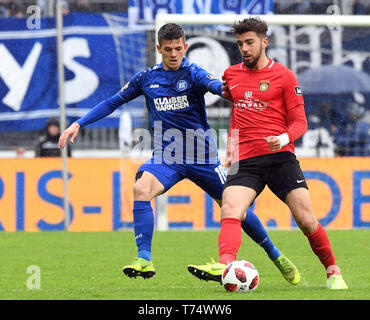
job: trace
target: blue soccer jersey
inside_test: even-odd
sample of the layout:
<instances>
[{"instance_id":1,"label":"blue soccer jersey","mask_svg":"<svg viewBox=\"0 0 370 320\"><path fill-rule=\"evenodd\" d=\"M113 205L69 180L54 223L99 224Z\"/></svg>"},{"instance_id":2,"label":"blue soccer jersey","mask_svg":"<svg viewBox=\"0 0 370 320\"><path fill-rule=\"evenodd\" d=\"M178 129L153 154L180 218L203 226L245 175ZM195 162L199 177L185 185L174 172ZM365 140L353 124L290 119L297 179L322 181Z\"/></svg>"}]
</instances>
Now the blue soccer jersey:
<instances>
[{"instance_id":1,"label":"blue soccer jersey","mask_svg":"<svg viewBox=\"0 0 370 320\"><path fill-rule=\"evenodd\" d=\"M195 64L191 64L184 57L182 64L176 71L164 69L162 63L146 69L138 73L114 96L104 101L77 122L82 126L94 122L112 112L121 105L141 95L145 96L147 106L154 135L154 155L153 159L154 163L180 163L197 164L217 163L218 159L216 142L208 124L204 96L208 92L222 96L222 84L220 80L216 79L208 72Z\"/></svg>"}]
</instances>

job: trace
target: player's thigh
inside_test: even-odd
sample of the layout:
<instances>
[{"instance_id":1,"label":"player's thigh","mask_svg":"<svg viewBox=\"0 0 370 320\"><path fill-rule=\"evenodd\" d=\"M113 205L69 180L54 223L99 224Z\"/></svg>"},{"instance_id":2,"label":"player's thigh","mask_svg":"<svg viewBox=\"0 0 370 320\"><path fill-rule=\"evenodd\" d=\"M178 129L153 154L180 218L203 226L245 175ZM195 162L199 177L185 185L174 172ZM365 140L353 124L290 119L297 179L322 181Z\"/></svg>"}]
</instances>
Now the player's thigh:
<instances>
[{"instance_id":1,"label":"player's thigh","mask_svg":"<svg viewBox=\"0 0 370 320\"><path fill-rule=\"evenodd\" d=\"M225 167L219 162L215 164L187 165L187 178L196 184L220 204L222 198L222 194L227 175L227 171Z\"/></svg>"},{"instance_id":2,"label":"player's thigh","mask_svg":"<svg viewBox=\"0 0 370 320\"><path fill-rule=\"evenodd\" d=\"M253 159L246 159L232 165L229 171L224 187L222 199L222 207L221 213L222 217L232 216L233 217L240 218L244 216L247 209L253 202L256 197L262 192L265 186L265 182L262 176L259 164Z\"/></svg>"},{"instance_id":3,"label":"player's thigh","mask_svg":"<svg viewBox=\"0 0 370 320\"><path fill-rule=\"evenodd\" d=\"M185 177L181 171L181 167L175 165L159 164L153 164L149 160L141 166L138 170L136 177L136 181L134 187L134 196L139 195L145 196L150 195L151 199L152 198L160 194L165 192L178 182L182 180Z\"/></svg>"},{"instance_id":4,"label":"player's thigh","mask_svg":"<svg viewBox=\"0 0 370 320\"><path fill-rule=\"evenodd\" d=\"M133 188L134 190L134 196L135 200L149 201L154 197L162 193L164 189L163 185L152 173L145 171L139 171L136 176L136 180Z\"/></svg>"},{"instance_id":5,"label":"player's thigh","mask_svg":"<svg viewBox=\"0 0 370 320\"><path fill-rule=\"evenodd\" d=\"M296 159L294 155L289 152L283 152L276 160L271 166L267 166L264 175L264 179L266 183L270 189L278 198L284 202L286 202L286 198L289 193L293 190L301 188L309 189L308 188L304 175L300 167L299 163Z\"/></svg>"},{"instance_id":6,"label":"player's thigh","mask_svg":"<svg viewBox=\"0 0 370 320\"><path fill-rule=\"evenodd\" d=\"M226 186L223 192L222 200L221 213L221 218L227 218L229 217L241 219L244 216L247 209L252 203L257 196L257 192L252 188L240 185L229 185L231 186Z\"/></svg>"},{"instance_id":7,"label":"player's thigh","mask_svg":"<svg viewBox=\"0 0 370 320\"><path fill-rule=\"evenodd\" d=\"M293 217L297 224L304 233L307 234L313 233L317 229L318 222L313 212L312 207L310 196L308 190L305 188L296 188L288 193L286 197L286 201L285 201L289 208L293 216Z\"/></svg>"}]
</instances>

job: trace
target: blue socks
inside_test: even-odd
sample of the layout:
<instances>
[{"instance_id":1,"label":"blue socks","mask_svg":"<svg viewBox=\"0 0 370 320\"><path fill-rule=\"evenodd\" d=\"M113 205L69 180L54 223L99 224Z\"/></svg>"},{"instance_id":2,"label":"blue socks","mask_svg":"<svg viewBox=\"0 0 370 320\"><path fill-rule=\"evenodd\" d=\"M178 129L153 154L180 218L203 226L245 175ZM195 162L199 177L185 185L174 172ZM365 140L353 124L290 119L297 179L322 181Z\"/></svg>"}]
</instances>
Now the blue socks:
<instances>
[{"instance_id":1,"label":"blue socks","mask_svg":"<svg viewBox=\"0 0 370 320\"><path fill-rule=\"evenodd\" d=\"M268 235L262 223L256 215L252 210L248 209L245 220L241 224L243 231L249 236L258 244L265 250L271 260L276 260L281 254L279 250L275 247Z\"/></svg>"},{"instance_id":2,"label":"blue socks","mask_svg":"<svg viewBox=\"0 0 370 320\"><path fill-rule=\"evenodd\" d=\"M138 257L146 260L151 261L151 247L153 235L154 225L154 216L150 201L134 201L133 213L134 225L134 229L136 242L138 249Z\"/></svg>"},{"instance_id":3,"label":"blue socks","mask_svg":"<svg viewBox=\"0 0 370 320\"><path fill-rule=\"evenodd\" d=\"M134 221L134 229L136 242L138 249L138 257L146 260L151 261L151 249L154 226L154 216L150 201L134 201L133 215ZM241 224L243 231L249 236L265 250L271 260L276 260L281 254L279 250L273 244L260 220L252 210L248 209L245 220Z\"/></svg>"}]
</instances>

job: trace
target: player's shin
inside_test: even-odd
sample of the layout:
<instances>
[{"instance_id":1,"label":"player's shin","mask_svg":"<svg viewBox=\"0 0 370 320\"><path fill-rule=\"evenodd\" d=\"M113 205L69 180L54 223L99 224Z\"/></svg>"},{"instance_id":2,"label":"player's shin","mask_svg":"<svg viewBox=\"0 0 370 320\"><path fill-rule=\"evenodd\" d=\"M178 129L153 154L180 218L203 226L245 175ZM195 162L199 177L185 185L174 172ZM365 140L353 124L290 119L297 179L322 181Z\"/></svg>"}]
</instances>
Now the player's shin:
<instances>
[{"instance_id":1,"label":"player's shin","mask_svg":"<svg viewBox=\"0 0 370 320\"><path fill-rule=\"evenodd\" d=\"M327 271L327 277L334 273L335 274L340 274L339 268L336 265L336 260L328 237L326 232L322 226L319 223L317 228L314 232L310 234L306 234L310 245L313 251L319 259L324 266Z\"/></svg>"},{"instance_id":2,"label":"player's shin","mask_svg":"<svg viewBox=\"0 0 370 320\"><path fill-rule=\"evenodd\" d=\"M274 245L267 233L262 223L255 213L250 209L248 209L246 215L245 219L241 223L242 228L247 235L254 241L262 247L268 255L271 260L275 261L281 254L279 250Z\"/></svg>"},{"instance_id":3,"label":"player's shin","mask_svg":"<svg viewBox=\"0 0 370 320\"><path fill-rule=\"evenodd\" d=\"M134 229L136 242L138 249L138 257L146 260L151 261L151 247L153 234L154 224L154 216L150 201L134 201L133 215L134 221Z\"/></svg>"},{"instance_id":4,"label":"player's shin","mask_svg":"<svg viewBox=\"0 0 370 320\"><path fill-rule=\"evenodd\" d=\"M242 236L241 231L241 223L240 219L234 218L221 218L221 227L219 236L218 240L219 248L219 254L220 258L219 263L226 264L230 262L235 260L239 249L241 245Z\"/></svg>"}]
</instances>

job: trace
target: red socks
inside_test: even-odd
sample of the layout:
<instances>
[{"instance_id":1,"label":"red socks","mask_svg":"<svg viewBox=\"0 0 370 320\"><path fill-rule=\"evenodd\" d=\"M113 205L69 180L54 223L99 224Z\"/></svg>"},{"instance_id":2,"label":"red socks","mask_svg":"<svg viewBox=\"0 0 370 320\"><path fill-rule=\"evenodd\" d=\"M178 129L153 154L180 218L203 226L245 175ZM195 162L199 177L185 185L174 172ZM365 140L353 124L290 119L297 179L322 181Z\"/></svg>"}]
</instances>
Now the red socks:
<instances>
[{"instance_id":1,"label":"red socks","mask_svg":"<svg viewBox=\"0 0 370 320\"><path fill-rule=\"evenodd\" d=\"M306 235L309 241L311 247L313 251L318 257L320 261L324 266L327 271L327 275L328 277L333 274L340 274L339 268L336 265L335 257L333 252L326 232L319 223L317 229L313 233Z\"/></svg>"},{"instance_id":2,"label":"red socks","mask_svg":"<svg viewBox=\"0 0 370 320\"><path fill-rule=\"evenodd\" d=\"M239 249L241 245L242 238L241 223L240 219L232 218L223 218L221 221L221 227L218 239L219 249L219 254L220 258L219 263L226 264L235 260ZM335 274L340 274L340 271L336 264L335 256L331 247L329 239L326 232L319 223L317 228L313 233L306 235L313 251L317 256L325 268L328 276Z\"/></svg>"},{"instance_id":3,"label":"red socks","mask_svg":"<svg viewBox=\"0 0 370 320\"><path fill-rule=\"evenodd\" d=\"M218 240L219 248L219 254L220 258L219 263L226 264L235 260L239 249L241 245L242 238L241 223L240 219L234 218L222 218L221 221L221 227Z\"/></svg>"}]
</instances>

